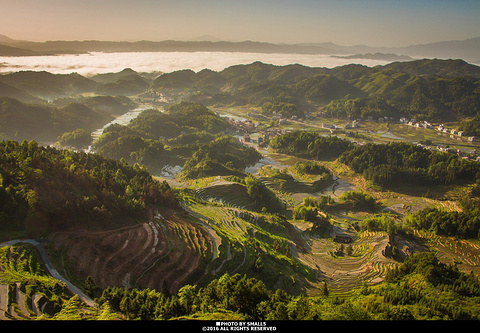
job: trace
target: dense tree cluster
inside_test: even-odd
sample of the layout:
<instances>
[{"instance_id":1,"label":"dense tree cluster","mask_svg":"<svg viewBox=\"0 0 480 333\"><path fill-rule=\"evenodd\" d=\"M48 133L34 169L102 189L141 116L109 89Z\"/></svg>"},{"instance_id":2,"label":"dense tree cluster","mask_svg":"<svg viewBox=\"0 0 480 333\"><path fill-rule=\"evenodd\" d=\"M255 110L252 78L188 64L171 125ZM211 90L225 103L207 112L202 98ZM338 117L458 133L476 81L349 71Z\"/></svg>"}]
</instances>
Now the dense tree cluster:
<instances>
[{"instance_id":1,"label":"dense tree cluster","mask_svg":"<svg viewBox=\"0 0 480 333\"><path fill-rule=\"evenodd\" d=\"M438 235L450 236L467 239L476 239L480 238L480 218L478 214L478 209L472 210L468 210L460 212L456 211L448 211L436 208L427 208L412 215L405 219L405 228L411 228L419 230L425 230L433 232Z\"/></svg>"},{"instance_id":2,"label":"dense tree cluster","mask_svg":"<svg viewBox=\"0 0 480 333\"><path fill-rule=\"evenodd\" d=\"M369 217L362 220L358 225L359 229L363 231L385 231L391 235L395 233L399 228L392 219L384 215L379 216Z\"/></svg>"},{"instance_id":3,"label":"dense tree cluster","mask_svg":"<svg viewBox=\"0 0 480 333\"><path fill-rule=\"evenodd\" d=\"M258 207L263 209L263 206L267 212L273 212L271 213L279 212L283 212L285 208L285 204L278 198L274 192L270 189L262 182L253 176L249 175L244 179L246 186L248 195L255 203Z\"/></svg>"},{"instance_id":4,"label":"dense tree cluster","mask_svg":"<svg viewBox=\"0 0 480 333\"><path fill-rule=\"evenodd\" d=\"M475 275L462 273L454 266L444 264L440 262L433 252L427 252L426 253L414 254L406 258L402 265L387 272L385 279L387 284L379 288L378 293L384 297L385 301L397 305L411 305L421 308L426 308L430 309L430 314L438 317L445 316L451 319L471 319L478 318L479 314L478 307L470 302L480 297L480 283ZM422 288L414 287L409 283L414 276L419 276L429 284ZM456 301L448 301L448 294L455 296ZM460 302L465 303L460 307Z\"/></svg>"},{"instance_id":5,"label":"dense tree cluster","mask_svg":"<svg viewBox=\"0 0 480 333\"><path fill-rule=\"evenodd\" d=\"M237 318L259 319L262 308L272 295L263 283L259 280L237 274L232 276L226 274L220 278L213 280L204 288L199 289L192 285L186 285L181 288L176 295L167 295L149 290L126 290L119 288L107 288L99 299L100 303L108 301L112 308L123 313L130 319L138 318L143 319L168 319L192 314L198 312L211 312L222 310L237 314Z\"/></svg>"},{"instance_id":6,"label":"dense tree cluster","mask_svg":"<svg viewBox=\"0 0 480 333\"><path fill-rule=\"evenodd\" d=\"M339 157L339 161L346 164L358 173L362 174L365 179L371 181L375 184L387 187L402 184L452 184L455 180L463 179L473 181L480 177L480 163L475 161L471 161L459 159L456 155L437 151L426 150L419 146L401 142L393 142L388 144L368 144L346 151Z\"/></svg>"},{"instance_id":7,"label":"dense tree cluster","mask_svg":"<svg viewBox=\"0 0 480 333\"><path fill-rule=\"evenodd\" d=\"M296 161L292 168L294 172L300 175L306 174L309 175L321 175L325 173L330 174L330 171L325 167L313 161Z\"/></svg>"},{"instance_id":8,"label":"dense tree cluster","mask_svg":"<svg viewBox=\"0 0 480 333\"><path fill-rule=\"evenodd\" d=\"M421 230L431 232L437 235L453 237L463 239L480 239L480 183L477 179L477 182L464 192L458 201L460 210L448 210L436 207L429 207L421 210L404 218L402 229L406 231Z\"/></svg>"},{"instance_id":9,"label":"dense tree cluster","mask_svg":"<svg viewBox=\"0 0 480 333\"><path fill-rule=\"evenodd\" d=\"M78 129L64 133L58 137L59 143L63 146L68 146L78 148L87 148L92 142L92 137L90 133L84 129Z\"/></svg>"},{"instance_id":10,"label":"dense tree cluster","mask_svg":"<svg viewBox=\"0 0 480 333\"><path fill-rule=\"evenodd\" d=\"M262 114L269 116L276 114L280 115L285 118L290 118L296 116L299 118L304 118L305 114L298 105L297 101L294 97L285 94L281 94L276 97L265 97L257 104L261 104Z\"/></svg>"},{"instance_id":11,"label":"dense tree cluster","mask_svg":"<svg viewBox=\"0 0 480 333\"><path fill-rule=\"evenodd\" d=\"M278 152L291 155L310 159L323 160L337 157L345 151L353 147L353 144L346 140L341 139L335 136L323 136L317 132L295 131L289 133L274 137L269 144L271 148Z\"/></svg>"},{"instance_id":12,"label":"dense tree cluster","mask_svg":"<svg viewBox=\"0 0 480 333\"><path fill-rule=\"evenodd\" d=\"M376 206L377 204L375 198L371 195L365 192L361 191L348 191L343 193L338 197L339 201L346 204L350 209L355 210L359 210L373 212L376 210Z\"/></svg>"},{"instance_id":13,"label":"dense tree cluster","mask_svg":"<svg viewBox=\"0 0 480 333\"><path fill-rule=\"evenodd\" d=\"M459 131L463 131L465 136L480 136L480 114L476 114L473 118L468 120L464 120L460 122Z\"/></svg>"},{"instance_id":14,"label":"dense tree cluster","mask_svg":"<svg viewBox=\"0 0 480 333\"><path fill-rule=\"evenodd\" d=\"M87 228L104 227L109 224L127 222L145 216L147 208L153 205L166 205L177 208L177 201L168 184L155 181L143 166L137 165L130 166L123 162L98 155L39 146L35 141L18 143L12 141L0 142L0 231L25 231L33 236L39 236L45 233L80 226Z\"/></svg>"},{"instance_id":15,"label":"dense tree cluster","mask_svg":"<svg viewBox=\"0 0 480 333\"><path fill-rule=\"evenodd\" d=\"M230 175L239 176L244 175L244 171L247 166L252 165L261 158L260 153L253 148L245 146L232 136L218 136L207 144L199 144L196 151L193 154L184 164L182 172L182 176L192 179L218 175Z\"/></svg>"}]
</instances>

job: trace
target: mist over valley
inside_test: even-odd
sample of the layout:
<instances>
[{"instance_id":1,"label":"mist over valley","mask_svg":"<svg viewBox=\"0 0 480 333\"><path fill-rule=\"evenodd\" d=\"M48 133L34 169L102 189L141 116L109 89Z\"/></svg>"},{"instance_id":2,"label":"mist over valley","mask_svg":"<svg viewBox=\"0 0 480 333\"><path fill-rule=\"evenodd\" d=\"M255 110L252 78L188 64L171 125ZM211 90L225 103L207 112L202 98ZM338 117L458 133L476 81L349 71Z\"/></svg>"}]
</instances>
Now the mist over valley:
<instances>
[{"instance_id":1,"label":"mist over valley","mask_svg":"<svg viewBox=\"0 0 480 333\"><path fill-rule=\"evenodd\" d=\"M196 72L206 69L220 71L233 65L242 64L247 64L258 61L281 66L296 63L312 67L325 67L330 68L347 64L354 62L368 66L383 65L389 62L381 60L359 59L354 60L337 58L327 55L285 54L281 53L275 54L236 52L133 52L111 53L94 52L86 54L18 57L0 57L0 73L5 73L19 71L46 71L57 74L68 74L74 72L87 76L104 73L118 72L126 68L131 68L138 72L162 72L166 73L184 69L190 69Z\"/></svg>"}]
</instances>

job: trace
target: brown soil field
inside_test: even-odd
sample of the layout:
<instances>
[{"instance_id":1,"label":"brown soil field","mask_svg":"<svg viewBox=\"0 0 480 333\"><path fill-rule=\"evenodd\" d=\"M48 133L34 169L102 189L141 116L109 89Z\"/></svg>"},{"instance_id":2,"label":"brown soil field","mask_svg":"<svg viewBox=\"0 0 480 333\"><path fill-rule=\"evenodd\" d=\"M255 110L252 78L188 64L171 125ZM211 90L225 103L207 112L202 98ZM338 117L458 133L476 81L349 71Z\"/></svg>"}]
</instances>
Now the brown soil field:
<instances>
[{"instance_id":1,"label":"brown soil field","mask_svg":"<svg viewBox=\"0 0 480 333\"><path fill-rule=\"evenodd\" d=\"M110 286L146 288L164 291L165 283L170 292L174 293L185 284L198 267L202 259L210 259L212 255L212 243L207 233L202 226L189 221L179 212L171 210L152 211L150 221L118 229L98 232L86 231L74 231L57 233L51 237L49 248L59 254L65 276L69 276L68 271L84 280L90 275L98 287L105 288Z\"/></svg>"}]
</instances>

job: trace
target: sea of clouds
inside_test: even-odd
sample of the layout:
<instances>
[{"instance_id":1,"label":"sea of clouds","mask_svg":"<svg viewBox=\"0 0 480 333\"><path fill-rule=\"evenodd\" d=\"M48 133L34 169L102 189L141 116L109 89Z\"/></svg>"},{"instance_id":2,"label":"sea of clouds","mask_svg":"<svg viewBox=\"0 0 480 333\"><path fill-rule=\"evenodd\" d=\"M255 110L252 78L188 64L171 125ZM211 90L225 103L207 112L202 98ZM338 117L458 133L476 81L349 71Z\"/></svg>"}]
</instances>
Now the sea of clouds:
<instances>
[{"instance_id":1,"label":"sea of clouds","mask_svg":"<svg viewBox=\"0 0 480 333\"><path fill-rule=\"evenodd\" d=\"M361 59L345 59L324 55L286 54L226 52L146 52L112 53L93 52L88 54L70 55L15 57L0 57L0 73L4 73L20 71L46 71L57 74L68 74L74 72L87 76L102 73L109 73L118 72L126 68L130 68L138 72L151 72L158 71L166 73L184 69L190 69L197 72L207 68L214 71L220 71L233 65L242 64L249 64L256 61L276 65L300 64L311 67L320 67L331 68L353 63L361 64L371 67L377 65L385 65L388 61Z\"/></svg>"}]
</instances>

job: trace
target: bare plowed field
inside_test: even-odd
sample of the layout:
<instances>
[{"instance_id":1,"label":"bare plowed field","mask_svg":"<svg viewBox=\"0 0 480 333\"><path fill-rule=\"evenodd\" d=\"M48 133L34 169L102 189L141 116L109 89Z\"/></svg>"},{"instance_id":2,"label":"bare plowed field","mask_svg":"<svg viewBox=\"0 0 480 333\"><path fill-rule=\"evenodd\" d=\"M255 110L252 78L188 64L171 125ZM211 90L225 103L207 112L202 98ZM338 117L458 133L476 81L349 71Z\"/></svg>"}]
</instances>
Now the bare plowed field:
<instances>
[{"instance_id":1,"label":"bare plowed field","mask_svg":"<svg viewBox=\"0 0 480 333\"><path fill-rule=\"evenodd\" d=\"M170 210L160 212L153 212L151 221L113 230L97 232L87 231L64 232L58 233L52 238L51 247L61 254L61 263L65 268L65 275L69 271L83 280L88 276L92 277L96 285L102 288L110 286L148 288L163 291L165 284L171 292L176 292L187 281L189 277L198 267L203 258L211 259L212 251L212 245L209 237L205 230L200 226L185 220L180 214Z\"/></svg>"}]
</instances>

